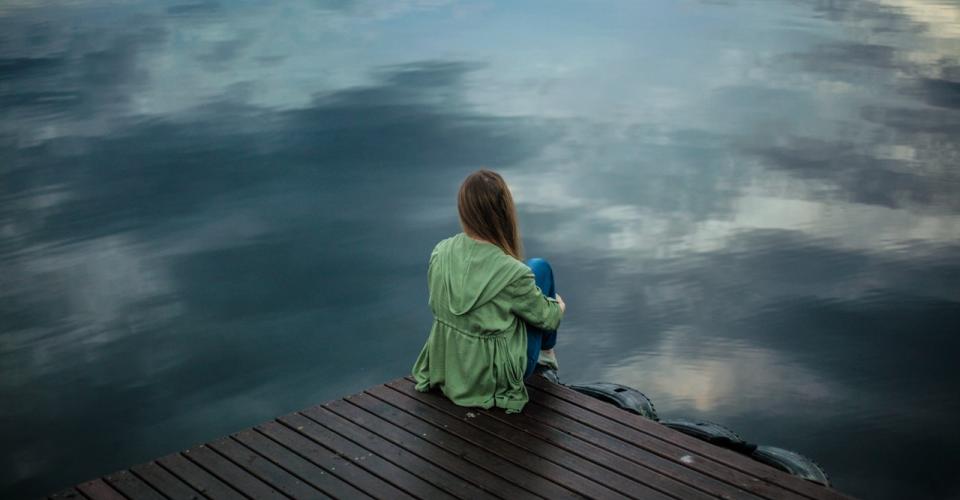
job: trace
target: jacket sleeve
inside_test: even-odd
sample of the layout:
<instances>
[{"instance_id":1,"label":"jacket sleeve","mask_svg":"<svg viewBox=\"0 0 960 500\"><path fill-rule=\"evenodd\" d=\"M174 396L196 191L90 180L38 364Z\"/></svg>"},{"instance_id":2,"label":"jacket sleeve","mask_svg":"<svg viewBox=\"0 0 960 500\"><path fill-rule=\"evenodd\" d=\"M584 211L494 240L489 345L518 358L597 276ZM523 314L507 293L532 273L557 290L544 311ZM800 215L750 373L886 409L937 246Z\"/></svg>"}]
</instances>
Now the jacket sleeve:
<instances>
[{"instance_id":1,"label":"jacket sleeve","mask_svg":"<svg viewBox=\"0 0 960 500\"><path fill-rule=\"evenodd\" d=\"M555 299L545 296L535 282L533 272L529 272L511 283L504 289L511 301L511 312L533 326L549 331L556 330L560 323L563 313Z\"/></svg>"}]
</instances>

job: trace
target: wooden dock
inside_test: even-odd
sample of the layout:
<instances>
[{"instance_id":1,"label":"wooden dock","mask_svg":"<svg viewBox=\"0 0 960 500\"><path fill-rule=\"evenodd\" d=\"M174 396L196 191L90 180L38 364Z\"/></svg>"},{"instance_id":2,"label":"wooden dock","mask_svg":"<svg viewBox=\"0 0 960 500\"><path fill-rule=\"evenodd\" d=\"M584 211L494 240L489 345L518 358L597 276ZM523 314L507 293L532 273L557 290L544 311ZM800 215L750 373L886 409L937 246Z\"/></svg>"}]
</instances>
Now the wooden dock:
<instances>
[{"instance_id":1,"label":"wooden dock","mask_svg":"<svg viewBox=\"0 0 960 500\"><path fill-rule=\"evenodd\" d=\"M521 414L458 407L437 393L417 393L410 378L396 380L347 397L284 416L224 438L84 483L49 497L101 499L228 498L508 498L612 498L655 499L762 498L834 499L849 498L833 490L782 472L731 451L717 447L538 377L528 384L531 401Z\"/></svg>"}]
</instances>

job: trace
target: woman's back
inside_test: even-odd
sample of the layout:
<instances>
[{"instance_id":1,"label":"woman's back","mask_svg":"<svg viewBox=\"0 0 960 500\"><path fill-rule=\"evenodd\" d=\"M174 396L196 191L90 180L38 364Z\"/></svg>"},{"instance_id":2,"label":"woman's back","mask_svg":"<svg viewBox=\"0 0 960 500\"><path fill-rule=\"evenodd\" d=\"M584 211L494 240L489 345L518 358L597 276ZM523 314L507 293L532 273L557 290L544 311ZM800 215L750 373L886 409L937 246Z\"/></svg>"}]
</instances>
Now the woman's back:
<instances>
[{"instance_id":1,"label":"woman's back","mask_svg":"<svg viewBox=\"0 0 960 500\"><path fill-rule=\"evenodd\" d=\"M428 271L429 303L435 317L474 334L484 334L491 335L515 326L516 317L503 310L503 301L494 301L504 288L530 271L525 265L509 256L493 244L477 241L461 233L439 243L432 252Z\"/></svg>"},{"instance_id":2,"label":"woman's back","mask_svg":"<svg viewBox=\"0 0 960 500\"><path fill-rule=\"evenodd\" d=\"M501 407L509 411L520 411L529 398L522 380L527 362L526 322L548 330L556 330L562 314L557 302L544 296L535 284L533 272L524 264L493 244L476 240L462 233L439 242L432 253L428 272L429 303L435 318L430 335L413 368L418 390L425 391L438 386L449 399L462 406Z\"/></svg>"}]
</instances>

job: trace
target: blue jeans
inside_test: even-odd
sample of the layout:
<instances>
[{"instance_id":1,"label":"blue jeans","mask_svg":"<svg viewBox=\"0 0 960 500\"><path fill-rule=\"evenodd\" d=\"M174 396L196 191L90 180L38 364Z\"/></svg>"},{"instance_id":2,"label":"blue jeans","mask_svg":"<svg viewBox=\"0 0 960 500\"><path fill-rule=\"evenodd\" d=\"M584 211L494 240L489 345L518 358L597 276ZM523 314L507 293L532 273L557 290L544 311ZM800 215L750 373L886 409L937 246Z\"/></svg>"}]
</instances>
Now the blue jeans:
<instances>
[{"instance_id":1,"label":"blue jeans","mask_svg":"<svg viewBox=\"0 0 960 500\"><path fill-rule=\"evenodd\" d=\"M524 378L528 377L533 373L536 366L540 351L555 347L557 331L545 331L527 324L527 365ZM536 284L545 295L552 298L556 297L554 278L551 266L546 260L539 258L530 258L526 263L533 271Z\"/></svg>"}]
</instances>

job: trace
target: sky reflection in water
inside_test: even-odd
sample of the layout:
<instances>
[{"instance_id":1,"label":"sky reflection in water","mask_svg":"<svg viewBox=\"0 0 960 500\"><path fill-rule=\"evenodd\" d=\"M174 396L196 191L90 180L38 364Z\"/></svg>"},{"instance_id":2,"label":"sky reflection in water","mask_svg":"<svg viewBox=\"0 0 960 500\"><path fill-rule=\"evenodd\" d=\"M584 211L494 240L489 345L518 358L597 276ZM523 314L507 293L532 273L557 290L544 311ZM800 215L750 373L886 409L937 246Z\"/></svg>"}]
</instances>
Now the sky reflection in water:
<instances>
[{"instance_id":1,"label":"sky reflection in water","mask_svg":"<svg viewBox=\"0 0 960 500\"><path fill-rule=\"evenodd\" d=\"M949 430L958 411L956 356L960 326L958 165L960 146L960 6L938 0L759 1L559 3L315 1L262 3L6 2L0 12L0 434L6 451L0 459L0 495L37 495L407 373L428 331L424 266L433 243L457 230L454 194L460 179L480 165L502 170L519 203L528 253L551 258L570 311L560 333L559 352L565 381L610 380L632 385L651 396L663 416L708 417L756 441L795 449L822 462L840 489L869 498L942 497L960 493L953 469L959 439Z\"/></svg>"}]
</instances>

